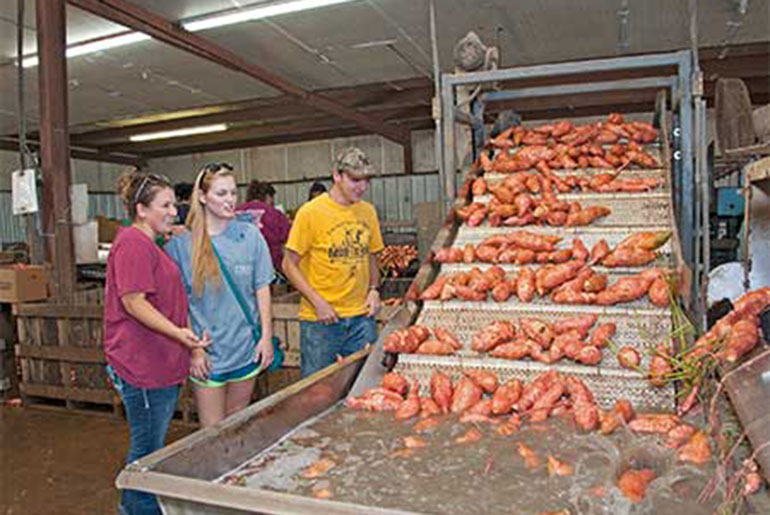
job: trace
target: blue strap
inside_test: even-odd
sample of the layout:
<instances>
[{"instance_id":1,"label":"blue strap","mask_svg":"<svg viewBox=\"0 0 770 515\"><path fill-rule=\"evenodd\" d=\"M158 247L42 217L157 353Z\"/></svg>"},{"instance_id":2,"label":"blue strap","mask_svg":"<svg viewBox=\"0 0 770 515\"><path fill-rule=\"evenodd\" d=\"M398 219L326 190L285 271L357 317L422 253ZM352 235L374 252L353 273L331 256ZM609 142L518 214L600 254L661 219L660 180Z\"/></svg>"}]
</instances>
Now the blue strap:
<instances>
[{"instance_id":1,"label":"blue strap","mask_svg":"<svg viewBox=\"0 0 770 515\"><path fill-rule=\"evenodd\" d=\"M224 277L225 281L228 285L240 307L248 323L252 328L253 335L256 343L260 340L262 335L261 324L256 322L253 317L242 293L235 283L228 269L212 241L211 243L213 251L218 260L220 269ZM275 370L281 367L284 359L284 355L277 338L272 337L273 353L273 361L267 369L271 371Z\"/></svg>"},{"instance_id":2,"label":"blue strap","mask_svg":"<svg viewBox=\"0 0 770 515\"><path fill-rule=\"evenodd\" d=\"M249 324L253 329L257 341L261 336L261 324L256 323L240 290L235 283L228 269L212 241L212 248L214 253L218 260L220 269L226 282L231 290Z\"/></svg>"}]
</instances>

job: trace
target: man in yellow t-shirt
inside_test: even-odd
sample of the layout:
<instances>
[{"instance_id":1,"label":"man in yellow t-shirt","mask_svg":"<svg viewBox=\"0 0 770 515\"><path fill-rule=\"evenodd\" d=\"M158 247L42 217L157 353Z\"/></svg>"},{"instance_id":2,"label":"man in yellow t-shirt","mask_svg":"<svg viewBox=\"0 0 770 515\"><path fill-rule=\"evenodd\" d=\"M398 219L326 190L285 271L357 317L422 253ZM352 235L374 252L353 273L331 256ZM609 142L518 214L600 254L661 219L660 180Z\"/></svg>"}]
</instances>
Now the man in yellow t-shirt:
<instances>
[{"instance_id":1,"label":"man in yellow t-shirt","mask_svg":"<svg viewBox=\"0 0 770 515\"><path fill-rule=\"evenodd\" d=\"M337 355L346 356L377 340L375 317L381 306L376 254L384 247L375 208L369 203L362 200L375 169L360 148L348 147L339 154L333 166L333 185L330 191L322 194L302 206L297 213L285 247L283 270L289 280L302 294L300 314L301 326L301 373L305 377L333 363Z\"/></svg>"}]
</instances>

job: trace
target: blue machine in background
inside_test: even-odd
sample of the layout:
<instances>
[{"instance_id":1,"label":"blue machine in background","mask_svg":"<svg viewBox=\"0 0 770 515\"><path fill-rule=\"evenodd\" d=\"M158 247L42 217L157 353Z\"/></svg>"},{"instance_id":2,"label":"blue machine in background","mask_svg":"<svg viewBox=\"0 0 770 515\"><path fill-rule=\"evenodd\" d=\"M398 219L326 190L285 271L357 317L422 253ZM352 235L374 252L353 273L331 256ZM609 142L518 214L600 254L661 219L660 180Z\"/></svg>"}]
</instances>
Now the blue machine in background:
<instances>
[{"instance_id":1,"label":"blue machine in background","mask_svg":"<svg viewBox=\"0 0 770 515\"><path fill-rule=\"evenodd\" d=\"M741 187L721 187L716 189L716 206L712 205L712 210L710 223L711 239L711 268L727 262L736 261L738 257L738 252L740 245L740 236L745 210L745 203ZM712 211L715 207L716 212Z\"/></svg>"},{"instance_id":2,"label":"blue machine in background","mask_svg":"<svg viewBox=\"0 0 770 515\"><path fill-rule=\"evenodd\" d=\"M743 217L745 208L745 204L742 189L738 187L722 187L716 189L717 193L717 217L731 217L736 216Z\"/></svg>"}]
</instances>

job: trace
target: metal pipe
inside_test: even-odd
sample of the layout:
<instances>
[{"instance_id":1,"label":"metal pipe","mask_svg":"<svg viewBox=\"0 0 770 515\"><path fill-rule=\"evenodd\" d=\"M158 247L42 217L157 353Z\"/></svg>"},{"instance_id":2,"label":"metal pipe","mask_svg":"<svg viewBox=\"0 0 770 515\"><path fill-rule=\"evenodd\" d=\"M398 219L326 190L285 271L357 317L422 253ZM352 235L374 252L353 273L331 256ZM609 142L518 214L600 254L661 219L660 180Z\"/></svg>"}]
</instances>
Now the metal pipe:
<instances>
[{"instance_id":1,"label":"metal pipe","mask_svg":"<svg viewBox=\"0 0 770 515\"><path fill-rule=\"evenodd\" d=\"M482 95L483 99L490 102L524 98L600 92L608 91L646 89L665 87L670 88L676 83L676 76L667 77L656 77L610 81L592 82L586 83L539 87L524 88L508 91L486 93Z\"/></svg>"},{"instance_id":2,"label":"metal pipe","mask_svg":"<svg viewBox=\"0 0 770 515\"><path fill-rule=\"evenodd\" d=\"M442 130L442 102L440 102L441 94L441 78L436 29L436 23L435 4L434 0L430 0L429 8L430 26L434 81L434 95L432 101L432 108L435 127L434 143L435 145L435 157L437 166L439 173L439 182L444 184L446 171L442 153L444 140ZM446 213L445 208L446 202L443 188L439 188L439 197L440 211L442 218Z\"/></svg>"},{"instance_id":3,"label":"metal pipe","mask_svg":"<svg viewBox=\"0 0 770 515\"><path fill-rule=\"evenodd\" d=\"M592 73L600 71L611 71L621 69L627 69L650 68L672 66L680 66L684 59L689 59L689 51L685 50L677 52L639 56L577 61L565 63L529 66L490 71L467 73L460 75L446 75L443 80L455 85L522 79L537 77Z\"/></svg>"},{"instance_id":4,"label":"metal pipe","mask_svg":"<svg viewBox=\"0 0 770 515\"><path fill-rule=\"evenodd\" d=\"M681 188L681 210L679 223L682 235L683 255L685 261L689 266L693 266L694 243L693 230L694 225L693 158L693 115L692 92L692 62L690 52L686 51L681 61L678 73L682 97L679 107L681 133L682 169L681 184L677 185Z\"/></svg>"},{"instance_id":5,"label":"metal pipe","mask_svg":"<svg viewBox=\"0 0 770 515\"><path fill-rule=\"evenodd\" d=\"M703 128L701 123L700 108L700 104L696 102L694 117L694 132L693 136L696 143L695 162L695 170L694 179L695 183L694 196L694 250L693 277L693 289L696 294L695 301L693 304L693 313L696 327L702 329L705 312L705 301L701 298L702 286L702 280L704 273L702 258L703 224L701 217L702 212L699 208L703 200L702 195L702 185L703 179L701 167L699 146L697 142L700 142L703 136Z\"/></svg>"},{"instance_id":6,"label":"metal pipe","mask_svg":"<svg viewBox=\"0 0 770 515\"><path fill-rule=\"evenodd\" d=\"M688 9L690 16L689 24L690 48L692 59L692 72L691 85L695 127L693 145L694 149L695 199L694 205L695 211L693 219L698 222L695 227L696 231L694 242L694 269L695 273L693 285L697 300L694 306L697 324L703 331L706 327L706 318L707 302L705 294L705 288L708 282L707 277L709 270L704 258L707 251L705 247L708 241L709 220L708 191L709 184L706 167L705 144L706 133L704 107L701 99L703 94L703 79L699 64L698 41L697 0L689 0Z\"/></svg>"},{"instance_id":7,"label":"metal pipe","mask_svg":"<svg viewBox=\"0 0 770 515\"><path fill-rule=\"evenodd\" d=\"M20 169L24 171L27 167L27 159L26 137L27 129L26 124L24 94L24 68L21 64L23 57L23 42L24 18L25 4L24 0L17 0L17 89L17 98L19 125L19 153Z\"/></svg>"},{"instance_id":8,"label":"metal pipe","mask_svg":"<svg viewBox=\"0 0 770 515\"><path fill-rule=\"evenodd\" d=\"M454 86L444 79L451 76L445 73L442 79L442 108L444 139L443 143L444 167L445 180L444 185L444 214L448 213L452 206L455 198L455 177L456 173L455 154L455 93Z\"/></svg>"},{"instance_id":9,"label":"metal pipe","mask_svg":"<svg viewBox=\"0 0 770 515\"><path fill-rule=\"evenodd\" d=\"M701 285L701 298L703 302L702 311L702 329L706 330L706 313L708 308L706 294L709 283L709 275L711 266L710 241L710 202L711 186L708 165L706 138L706 101L702 99L699 102L699 110L700 124L702 128L702 138L697 142L698 146L700 164L702 177L701 182L702 191L701 196L702 247L703 275Z\"/></svg>"},{"instance_id":10,"label":"metal pipe","mask_svg":"<svg viewBox=\"0 0 770 515\"><path fill-rule=\"evenodd\" d=\"M690 44L690 48L692 52L694 65L694 73L699 72L698 36L697 29L697 0L689 0L688 5L688 9L690 16L689 24Z\"/></svg>"},{"instance_id":11,"label":"metal pipe","mask_svg":"<svg viewBox=\"0 0 770 515\"><path fill-rule=\"evenodd\" d=\"M751 212L751 205L753 198L753 186L748 176L747 167L744 167L741 171L743 181L744 211L744 215L743 228L744 236L742 248L743 252L742 261L744 272L744 276L743 285L745 290L749 292L750 286L750 278L752 263L749 250L750 248L750 242L752 221Z\"/></svg>"}]
</instances>

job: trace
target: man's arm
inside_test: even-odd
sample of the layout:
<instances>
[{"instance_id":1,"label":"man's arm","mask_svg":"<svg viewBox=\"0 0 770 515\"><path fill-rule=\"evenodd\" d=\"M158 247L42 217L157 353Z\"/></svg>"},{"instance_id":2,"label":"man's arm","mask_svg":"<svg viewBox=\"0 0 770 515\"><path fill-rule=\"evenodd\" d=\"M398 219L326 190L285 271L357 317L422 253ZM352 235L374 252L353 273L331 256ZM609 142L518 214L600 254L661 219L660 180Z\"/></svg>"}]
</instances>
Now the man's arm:
<instances>
[{"instance_id":1,"label":"man's arm","mask_svg":"<svg viewBox=\"0 0 770 515\"><path fill-rule=\"evenodd\" d=\"M301 256L292 250L285 248L285 250L282 266L284 273L292 284L315 308L317 319L320 322L335 323L338 319L338 315L330 304L314 290L302 273L299 267Z\"/></svg>"},{"instance_id":2,"label":"man's arm","mask_svg":"<svg viewBox=\"0 0 770 515\"><path fill-rule=\"evenodd\" d=\"M366 304L369 316L375 316L381 310L381 300L379 287L380 285L380 279L377 254L371 253L369 255L369 290L367 295Z\"/></svg>"}]
</instances>

